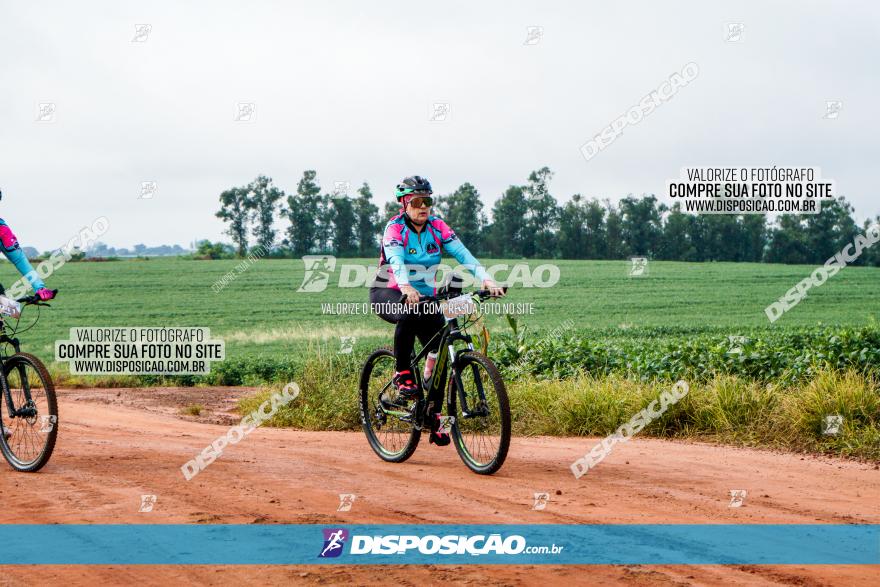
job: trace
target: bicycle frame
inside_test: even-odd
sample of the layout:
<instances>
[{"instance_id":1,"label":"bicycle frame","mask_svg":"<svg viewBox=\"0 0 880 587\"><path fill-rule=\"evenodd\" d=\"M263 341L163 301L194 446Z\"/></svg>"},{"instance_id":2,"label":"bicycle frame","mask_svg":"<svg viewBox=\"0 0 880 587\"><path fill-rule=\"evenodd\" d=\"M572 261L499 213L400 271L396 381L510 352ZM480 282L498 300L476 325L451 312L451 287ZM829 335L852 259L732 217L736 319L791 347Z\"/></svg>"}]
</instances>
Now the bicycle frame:
<instances>
[{"instance_id":1,"label":"bicycle frame","mask_svg":"<svg viewBox=\"0 0 880 587\"><path fill-rule=\"evenodd\" d=\"M423 381L422 374L418 367L419 362L429 353L428 345L424 346L420 352L411 358L411 370L424 397L416 405L416 410L409 412L382 409L387 414L394 415L405 421L410 421L414 415L417 420L413 423L420 429L428 415L433 411L434 403L429 398L435 398L441 402L446 398L444 390L447 370L451 365L451 371L458 390L462 416L466 418L485 414L472 412L467 404L460 373L456 367L456 358L455 341L461 341L466 343L468 350L474 350L471 336L462 331L457 318L445 318L445 325L435 336L440 336L438 355L431 376L427 382ZM485 406L485 392L480 378L476 376L475 381L482 405Z\"/></svg>"}]
</instances>

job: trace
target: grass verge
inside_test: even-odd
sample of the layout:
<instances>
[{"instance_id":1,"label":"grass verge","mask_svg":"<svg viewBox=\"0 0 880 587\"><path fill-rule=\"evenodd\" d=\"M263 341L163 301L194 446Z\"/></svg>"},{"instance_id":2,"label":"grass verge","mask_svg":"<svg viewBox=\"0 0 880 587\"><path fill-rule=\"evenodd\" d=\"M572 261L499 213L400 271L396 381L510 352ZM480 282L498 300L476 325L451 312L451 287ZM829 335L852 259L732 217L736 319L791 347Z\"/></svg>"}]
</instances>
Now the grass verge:
<instances>
[{"instance_id":1,"label":"grass verge","mask_svg":"<svg viewBox=\"0 0 880 587\"><path fill-rule=\"evenodd\" d=\"M640 435L677 439L700 440L744 446L780 449L880 461L880 379L854 370L843 371L830 370L820 372L810 381L794 386L784 386L752 381L733 375L719 375L710 380L690 383L689 393L643 430ZM540 380L530 377L521 377L508 383L515 435L607 436L673 385L669 382L641 382L614 375L599 378L580 374L574 377L560 380ZM293 427L310 430L355 430L360 428L357 400L358 379L356 374L336 375L319 361L309 361L297 382L303 391L295 401L281 409L267 425ZM275 391L274 387L239 402L241 413L250 413ZM830 416L841 416L840 426L835 434L826 434L826 419Z\"/></svg>"}]
</instances>

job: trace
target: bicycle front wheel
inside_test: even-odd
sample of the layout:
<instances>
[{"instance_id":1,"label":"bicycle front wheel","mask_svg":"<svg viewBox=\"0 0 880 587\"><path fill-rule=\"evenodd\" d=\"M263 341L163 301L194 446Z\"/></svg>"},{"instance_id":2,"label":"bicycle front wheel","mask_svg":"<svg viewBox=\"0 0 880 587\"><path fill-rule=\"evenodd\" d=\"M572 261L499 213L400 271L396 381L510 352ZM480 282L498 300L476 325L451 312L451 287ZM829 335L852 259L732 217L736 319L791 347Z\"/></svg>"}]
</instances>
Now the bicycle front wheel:
<instances>
[{"instance_id":1,"label":"bicycle front wheel","mask_svg":"<svg viewBox=\"0 0 880 587\"><path fill-rule=\"evenodd\" d=\"M498 370L489 358L482 354L474 352L463 352L456 357L455 374L450 380L448 397L449 413L455 417L451 430L452 437L459 455L465 464L474 472L480 474L493 474L502 466L506 458L511 438L511 420L508 396L505 385Z\"/></svg>"},{"instance_id":2,"label":"bicycle front wheel","mask_svg":"<svg viewBox=\"0 0 880 587\"><path fill-rule=\"evenodd\" d=\"M38 358L26 353L18 353L10 357L3 365L2 394L0 401L0 422L2 426L0 433L0 451L13 468L22 472L35 472L42 468L50 458L56 442L58 427L58 412L54 384L46 368Z\"/></svg>"}]
</instances>

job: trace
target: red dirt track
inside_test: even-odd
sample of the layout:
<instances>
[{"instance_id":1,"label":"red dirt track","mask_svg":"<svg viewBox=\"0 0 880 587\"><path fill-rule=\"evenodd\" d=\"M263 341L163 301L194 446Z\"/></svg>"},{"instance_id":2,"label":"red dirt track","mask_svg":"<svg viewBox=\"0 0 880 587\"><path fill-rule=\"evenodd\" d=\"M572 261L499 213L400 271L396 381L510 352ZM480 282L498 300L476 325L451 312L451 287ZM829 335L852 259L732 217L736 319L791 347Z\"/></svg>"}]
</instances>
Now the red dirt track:
<instances>
[{"instance_id":1,"label":"red dirt track","mask_svg":"<svg viewBox=\"0 0 880 587\"><path fill-rule=\"evenodd\" d=\"M40 473L27 475L0 469L1 523L280 523L303 524L390 523L419 524L450 523L880 523L880 473L875 465L835 459L641 438L616 446L612 455L579 481L569 471L569 464L591 449L596 438L514 438L505 466L494 477L475 476L463 465L452 446L441 448L423 442L408 463L395 465L379 461L360 432L303 432L284 429L258 429L188 482L179 468L241 417L234 413L235 399L251 391L242 388L61 390L59 440L51 461ZM1 585L66 584L238 584L411 585L453 583L488 585L572 584L691 585L877 585L880 572L878 566L633 566L395 566L391 567L243 566L98 566L2 567ZM358 495L351 512L336 512L341 492ZM534 492L550 492L550 502L543 511L532 510ZM154 512L138 513L143 493L157 495ZM745 504L731 509L729 491L747 489ZM182 416L181 409L196 402L207 407L201 416Z\"/></svg>"}]
</instances>

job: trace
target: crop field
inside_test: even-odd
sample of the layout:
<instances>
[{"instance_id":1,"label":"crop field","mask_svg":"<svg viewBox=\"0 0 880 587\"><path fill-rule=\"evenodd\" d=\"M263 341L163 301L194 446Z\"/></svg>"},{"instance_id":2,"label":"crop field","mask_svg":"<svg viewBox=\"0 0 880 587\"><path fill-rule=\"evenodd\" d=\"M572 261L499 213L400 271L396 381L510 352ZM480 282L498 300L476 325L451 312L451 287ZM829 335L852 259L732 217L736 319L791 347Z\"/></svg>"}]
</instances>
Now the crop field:
<instances>
[{"instance_id":1,"label":"crop field","mask_svg":"<svg viewBox=\"0 0 880 587\"><path fill-rule=\"evenodd\" d=\"M338 303L366 303L368 294L365 287L337 288L338 266L325 291L317 293L296 292L303 280L304 268L302 260L258 259L240 273L238 261L199 261L177 258L68 263L47 281L63 291L51 309L43 309L38 325L21 336L26 348L47 359L53 356L55 339L65 339L71 326L207 326L227 344L227 359L259 358L268 361L299 361L309 355L339 353L342 337L354 337L353 355L359 356L373 346L390 343L392 327L373 315L337 315ZM880 268L845 268L771 325L763 309L812 272L814 267L758 264L651 262L645 277L629 277L629 261L554 261L560 268L560 282L551 288L514 287L502 302L517 305L521 344L531 346L543 335L564 328L566 334L600 347L603 341L648 350L696 339L725 345L729 336L777 337L796 332L821 332L828 327L875 328L880 310ZM495 345L514 339L509 323L502 315L487 315L486 320ZM17 276L10 264L0 264L0 280L9 285ZM23 328L36 316L33 307L22 317ZM343 261L372 267L372 258ZM226 275L234 276L223 288L214 285ZM486 265L516 261L486 259ZM532 270L543 261L530 261Z\"/></svg>"},{"instance_id":2,"label":"crop field","mask_svg":"<svg viewBox=\"0 0 880 587\"><path fill-rule=\"evenodd\" d=\"M489 353L504 372L512 402L516 435L608 435L677 378L691 382L689 397L645 430L646 435L695 438L752 446L765 446L880 460L880 302L876 293L880 268L846 268L771 325L763 309L810 273L813 267L748 264L698 264L651 262L647 277L628 277L629 262L560 261L560 282L552 288L513 288L506 302L533 305L533 313L519 315L514 324L502 315L486 316L491 338ZM324 314L321 304L366 303L366 288L336 288L338 268L325 292L297 293L305 275L302 261L265 259L249 263L176 259L68 263L48 282L63 291L51 309L43 309L39 324L21 336L25 348L51 362L55 339L66 339L72 326L210 326L213 336L226 340L227 360L213 364L210 376L71 376L64 362L51 365L57 381L63 386L254 385L264 389L239 405L247 413L283 382L296 381L304 391L299 399L281 409L269 424L312 430L352 430L358 428L356 396L360 366L371 348L391 344L392 326L371 315ZM827 437L821 429L828 414L840 414L846 423L839 435ZM9 264L0 266L0 276L8 282L15 275ZM22 319L22 328L32 322L36 312L30 307ZM227 275L225 287L214 286Z\"/></svg>"}]
</instances>

